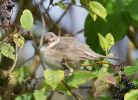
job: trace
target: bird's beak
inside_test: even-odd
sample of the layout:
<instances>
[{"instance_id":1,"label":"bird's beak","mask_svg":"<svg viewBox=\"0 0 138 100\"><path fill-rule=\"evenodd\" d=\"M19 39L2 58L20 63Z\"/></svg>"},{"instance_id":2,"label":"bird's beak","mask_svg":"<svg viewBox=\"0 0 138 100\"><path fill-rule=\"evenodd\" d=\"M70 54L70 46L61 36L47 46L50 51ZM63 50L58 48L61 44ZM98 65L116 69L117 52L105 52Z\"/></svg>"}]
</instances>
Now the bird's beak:
<instances>
[{"instance_id":1,"label":"bird's beak","mask_svg":"<svg viewBox=\"0 0 138 100\"><path fill-rule=\"evenodd\" d=\"M52 40L48 40L48 43L47 44L49 45L54 42Z\"/></svg>"}]
</instances>

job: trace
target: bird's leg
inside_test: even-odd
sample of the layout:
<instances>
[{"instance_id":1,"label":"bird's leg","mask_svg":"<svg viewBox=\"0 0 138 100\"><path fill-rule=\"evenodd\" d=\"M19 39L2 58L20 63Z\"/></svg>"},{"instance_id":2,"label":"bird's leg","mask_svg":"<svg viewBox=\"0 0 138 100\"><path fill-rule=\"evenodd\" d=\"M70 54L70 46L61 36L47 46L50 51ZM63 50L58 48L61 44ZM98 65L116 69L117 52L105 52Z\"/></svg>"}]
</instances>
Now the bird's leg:
<instances>
[{"instance_id":1,"label":"bird's leg","mask_svg":"<svg viewBox=\"0 0 138 100\"><path fill-rule=\"evenodd\" d=\"M74 70L70 67L65 59L63 59L62 64L66 70L66 67L68 69L70 73L69 72L69 76L72 75L73 71Z\"/></svg>"},{"instance_id":2,"label":"bird's leg","mask_svg":"<svg viewBox=\"0 0 138 100\"><path fill-rule=\"evenodd\" d=\"M65 61L65 66L68 68L70 73L69 72L69 76L71 76L73 72L73 68L71 68Z\"/></svg>"}]
</instances>

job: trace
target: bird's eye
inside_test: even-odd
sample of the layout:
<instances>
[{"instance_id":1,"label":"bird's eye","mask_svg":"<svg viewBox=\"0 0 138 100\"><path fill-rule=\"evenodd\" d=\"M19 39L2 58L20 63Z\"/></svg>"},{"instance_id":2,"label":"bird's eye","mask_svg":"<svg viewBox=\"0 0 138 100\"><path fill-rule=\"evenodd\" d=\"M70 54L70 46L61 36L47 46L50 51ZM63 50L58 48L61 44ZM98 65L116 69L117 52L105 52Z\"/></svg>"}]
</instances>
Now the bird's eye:
<instances>
[{"instance_id":1,"label":"bird's eye","mask_svg":"<svg viewBox=\"0 0 138 100\"><path fill-rule=\"evenodd\" d=\"M48 43L48 39L47 39L43 41L45 45L46 44Z\"/></svg>"}]
</instances>

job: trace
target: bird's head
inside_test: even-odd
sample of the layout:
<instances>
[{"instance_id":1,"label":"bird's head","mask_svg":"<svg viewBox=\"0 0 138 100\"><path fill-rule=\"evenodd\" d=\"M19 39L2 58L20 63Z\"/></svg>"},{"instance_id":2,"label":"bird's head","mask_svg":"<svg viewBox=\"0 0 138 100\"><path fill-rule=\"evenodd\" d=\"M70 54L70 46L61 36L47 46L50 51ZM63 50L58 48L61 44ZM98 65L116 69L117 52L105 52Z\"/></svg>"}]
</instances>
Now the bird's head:
<instances>
[{"instance_id":1,"label":"bird's head","mask_svg":"<svg viewBox=\"0 0 138 100\"><path fill-rule=\"evenodd\" d=\"M43 41L43 45L48 45L46 46L53 45L59 41L59 37L57 36L52 32L46 32L48 33L44 34Z\"/></svg>"}]
</instances>

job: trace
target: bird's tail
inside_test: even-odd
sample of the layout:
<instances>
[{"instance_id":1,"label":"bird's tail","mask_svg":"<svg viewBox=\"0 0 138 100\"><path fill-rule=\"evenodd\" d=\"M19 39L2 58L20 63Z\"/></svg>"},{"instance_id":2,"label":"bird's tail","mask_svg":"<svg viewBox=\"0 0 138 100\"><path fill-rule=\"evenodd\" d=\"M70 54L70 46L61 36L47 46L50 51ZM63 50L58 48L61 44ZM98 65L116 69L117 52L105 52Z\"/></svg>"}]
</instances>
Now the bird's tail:
<instances>
[{"instance_id":1,"label":"bird's tail","mask_svg":"<svg viewBox=\"0 0 138 100\"><path fill-rule=\"evenodd\" d=\"M108 59L117 60L117 61L121 61L121 59L113 57L115 56L113 55L109 54L106 56L104 56Z\"/></svg>"}]
</instances>

